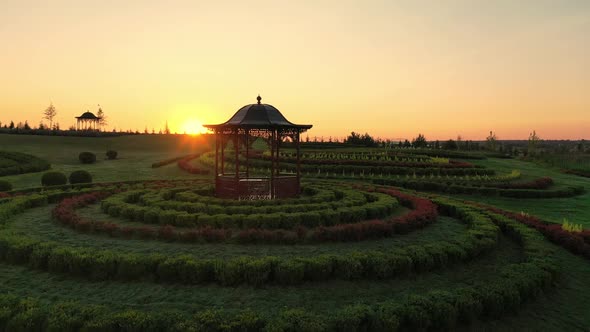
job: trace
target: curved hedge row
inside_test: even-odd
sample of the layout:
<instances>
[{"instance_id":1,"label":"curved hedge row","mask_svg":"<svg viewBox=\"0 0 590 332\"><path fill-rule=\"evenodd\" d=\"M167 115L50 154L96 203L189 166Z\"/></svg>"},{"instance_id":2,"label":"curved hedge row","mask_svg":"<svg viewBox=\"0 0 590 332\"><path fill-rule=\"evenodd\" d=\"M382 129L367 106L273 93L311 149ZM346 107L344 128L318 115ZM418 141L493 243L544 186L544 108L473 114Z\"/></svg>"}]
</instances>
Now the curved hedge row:
<instances>
[{"instance_id":1,"label":"curved hedge row","mask_svg":"<svg viewBox=\"0 0 590 332\"><path fill-rule=\"evenodd\" d=\"M75 209L92 204L108 196L110 193L100 192L85 194L61 201L52 212L52 216L62 223L79 231L94 233L105 233L112 237L134 237L154 239L169 241L196 242L225 242L229 241L244 244L249 243L288 244L329 241L333 242L358 241L369 239L388 237L394 234L405 234L415 229L421 228L435 221L438 215L436 206L429 200L405 194L395 190L385 190L381 192L397 198L406 207L412 209L409 213L386 220L369 220L356 223L339 225L326 227L322 226L310 229L303 227L297 227L294 231L286 230L269 230L252 228L236 231L209 227L197 229L181 230L169 225L162 226L158 229L144 226L121 226L117 223L99 222L82 218L76 214Z\"/></svg>"},{"instance_id":2,"label":"curved hedge row","mask_svg":"<svg viewBox=\"0 0 590 332\"><path fill-rule=\"evenodd\" d=\"M439 241L420 246L412 245L385 252L377 251L353 252L345 254L329 254L307 257L292 257L280 258L271 256L259 258L243 256L225 260L219 259L196 259L190 256L172 256L132 254L103 250L95 250L71 247L56 242L44 241L4 230L0 231L0 260L13 264L26 264L34 268L60 273L64 273L94 280L127 280L148 279L158 282L205 283L214 282L227 286L231 286L244 283L256 286L269 283L280 284L297 284L302 282L338 279L350 280L355 279L385 279L392 278L412 272L420 272L444 267L452 263L473 259L482 253L490 250L496 245L498 228L484 218L467 214L461 217L470 227L467 232L447 241ZM14 199L30 207L29 197ZM5 211L12 203L0 204L0 211ZM15 211L9 211L4 216L8 216Z\"/></svg>"},{"instance_id":3,"label":"curved hedge row","mask_svg":"<svg viewBox=\"0 0 590 332\"><path fill-rule=\"evenodd\" d=\"M185 157L179 160L178 160L177 164L179 168L189 173L194 174L200 174L204 175L209 174L209 170L196 167L190 163L190 161L199 157L198 153L197 155L193 155Z\"/></svg>"},{"instance_id":4,"label":"curved hedge row","mask_svg":"<svg viewBox=\"0 0 590 332\"><path fill-rule=\"evenodd\" d=\"M503 266L492 279L478 282L470 286L428 291L421 295L409 295L399 300L355 304L337 308L328 308L324 313L315 313L304 308L284 308L273 314L257 312L247 308L241 311L207 310L192 314L177 311L149 312L137 310L118 311L102 305L85 305L75 302L49 303L35 299L23 298L6 294L0 295L0 306L2 310L0 325L8 330L111 330L174 331L190 329L203 330L240 330L297 331L302 330L325 331L360 330L368 331L453 330L460 324L467 324L477 319L496 318L505 313L512 313L553 283L558 273L557 264L551 248L537 232L511 219L500 216L494 218L493 222L509 236L522 245L525 257L524 261ZM492 221L476 209L455 201L440 198L435 201L445 211L475 225L482 223L489 226ZM180 278L192 276L192 282L206 274L207 268L195 262L188 266L179 258L164 265L173 266L167 269L171 277ZM267 265L260 261L256 264L244 260L242 274L255 281ZM31 266L44 265L43 244L39 244L34 249L29 262ZM91 256L86 256L86 265L68 265L75 271L67 271L76 275L88 272L94 262ZM102 256L98 263L109 271L121 262L113 263L109 256ZM141 270L141 261L126 262L128 270ZM472 236L486 238L488 232L474 227ZM67 250L61 250L58 255L79 262L83 261L67 255ZM57 257L51 257L51 270L59 266ZM152 268L162 274L155 255ZM297 279L297 268L289 269L293 280ZM0 253L6 258L6 246L1 246ZM383 261L380 266L388 268L387 262ZM196 275L192 273L195 269L203 272ZM120 275L129 279L133 274ZM101 275L89 274L94 278ZM21 247L27 246L21 241ZM309 271L304 269L303 275Z\"/></svg>"},{"instance_id":5,"label":"curved hedge row","mask_svg":"<svg viewBox=\"0 0 590 332\"><path fill-rule=\"evenodd\" d=\"M103 211L114 217L123 217L133 221L139 221L150 224L168 225L182 227L244 228L289 229L300 227L332 226L338 224L359 222L368 219L382 218L392 214L397 205L397 200L391 196L377 193L360 194L349 190L350 198L346 194L340 201L324 203L284 205L276 206L269 205L261 206L220 206L198 203L190 203L150 200L144 199L149 205L143 206L127 202L138 202L144 191L129 192L103 200L101 206Z\"/></svg>"},{"instance_id":6,"label":"curved hedge row","mask_svg":"<svg viewBox=\"0 0 590 332\"><path fill-rule=\"evenodd\" d=\"M417 180L391 179L374 179L372 182L379 185L397 186L415 190L442 192L452 194L476 194L488 196L498 196L518 198L544 198L571 197L585 193L585 188L580 186L575 187L571 186L558 189L549 190L521 189L506 189L483 186L482 187L472 186L465 186L453 184L449 185L445 183Z\"/></svg>"},{"instance_id":7,"label":"curved hedge row","mask_svg":"<svg viewBox=\"0 0 590 332\"><path fill-rule=\"evenodd\" d=\"M29 173L43 171L50 168L49 162L35 156L23 153L17 152L0 151L0 176Z\"/></svg>"}]
</instances>

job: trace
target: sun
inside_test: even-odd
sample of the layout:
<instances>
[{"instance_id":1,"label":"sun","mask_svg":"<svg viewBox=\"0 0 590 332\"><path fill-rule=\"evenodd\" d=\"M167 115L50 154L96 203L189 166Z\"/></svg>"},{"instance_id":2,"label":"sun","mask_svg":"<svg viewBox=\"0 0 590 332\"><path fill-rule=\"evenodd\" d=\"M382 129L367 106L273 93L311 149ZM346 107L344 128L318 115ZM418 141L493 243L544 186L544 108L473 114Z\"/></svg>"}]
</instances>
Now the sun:
<instances>
[{"instance_id":1,"label":"sun","mask_svg":"<svg viewBox=\"0 0 590 332\"><path fill-rule=\"evenodd\" d=\"M182 128L181 128L183 133L186 133L192 135L198 135L203 134L207 132L207 130L200 121L193 119L192 119L183 123Z\"/></svg>"}]
</instances>

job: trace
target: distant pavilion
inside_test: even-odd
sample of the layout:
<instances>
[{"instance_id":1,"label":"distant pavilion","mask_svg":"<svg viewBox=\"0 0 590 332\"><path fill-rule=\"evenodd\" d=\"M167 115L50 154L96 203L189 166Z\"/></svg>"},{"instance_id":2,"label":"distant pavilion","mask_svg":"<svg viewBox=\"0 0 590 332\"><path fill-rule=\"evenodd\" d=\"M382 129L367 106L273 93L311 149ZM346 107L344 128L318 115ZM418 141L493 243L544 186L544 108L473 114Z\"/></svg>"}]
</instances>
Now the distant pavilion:
<instances>
[{"instance_id":1,"label":"distant pavilion","mask_svg":"<svg viewBox=\"0 0 590 332\"><path fill-rule=\"evenodd\" d=\"M294 124L286 119L277 108L271 105L261 103L262 98L258 95L256 104L250 104L241 108L226 122L219 124L203 126L215 132L215 174L216 196L221 198L244 199L271 199L295 197L300 194L300 134L310 129L313 125L304 125ZM258 137L265 138L270 147L271 153L270 175L266 177L251 177L249 165L250 145ZM279 154L281 142L290 138L294 143L296 150L297 165L295 174L281 174L279 164ZM231 139L235 150L233 159L235 168L233 173L227 173L225 165L225 146ZM245 158L244 165L240 165L240 149L243 145ZM241 172L239 166L243 166Z\"/></svg>"},{"instance_id":2,"label":"distant pavilion","mask_svg":"<svg viewBox=\"0 0 590 332\"><path fill-rule=\"evenodd\" d=\"M88 111L77 117L75 117L77 120L76 126L76 130L99 130L100 120L102 118L95 116L92 112Z\"/></svg>"}]
</instances>

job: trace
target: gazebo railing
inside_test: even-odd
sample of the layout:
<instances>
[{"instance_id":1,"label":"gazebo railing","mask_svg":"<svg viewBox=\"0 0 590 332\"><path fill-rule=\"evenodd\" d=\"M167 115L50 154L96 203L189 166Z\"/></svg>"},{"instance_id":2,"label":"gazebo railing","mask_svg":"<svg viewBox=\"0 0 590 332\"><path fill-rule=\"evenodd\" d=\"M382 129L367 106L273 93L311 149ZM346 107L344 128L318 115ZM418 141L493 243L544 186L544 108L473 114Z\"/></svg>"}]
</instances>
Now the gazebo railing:
<instances>
[{"instance_id":1,"label":"gazebo railing","mask_svg":"<svg viewBox=\"0 0 590 332\"><path fill-rule=\"evenodd\" d=\"M296 197L299 193L299 181L296 175L278 175L271 179L270 177L247 177L240 172L240 177L236 178L235 174L229 174L221 175L216 177L216 195L221 198L227 198L245 200L253 200L279 198L285 198Z\"/></svg>"}]
</instances>

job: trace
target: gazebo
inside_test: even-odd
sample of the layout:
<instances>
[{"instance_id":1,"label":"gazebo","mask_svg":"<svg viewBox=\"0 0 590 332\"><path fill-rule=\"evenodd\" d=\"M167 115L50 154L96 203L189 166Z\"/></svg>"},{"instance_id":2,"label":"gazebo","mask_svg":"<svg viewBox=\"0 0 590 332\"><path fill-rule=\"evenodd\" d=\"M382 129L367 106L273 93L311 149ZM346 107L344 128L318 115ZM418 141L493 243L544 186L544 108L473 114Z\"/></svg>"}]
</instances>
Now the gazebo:
<instances>
[{"instance_id":1,"label":"gazebo","mask_svg":"<svg viewBox=\"0 0 590 332\"><path fill-rule=\"evenodd\" d=\"M221 198L244 199L248 200L259 199L270 199L296 197L300 192L300 134L311 128L313 125L303 125L293 124L284 117L278 109L271 105L261 103L262 98L258 95L256 104L250 104L242 107L226 122L219 124L203 126L215 132L215 174L216 196ZM270 147L270 174L266 176L251 176L249 162L250 154L250 144L258 137L265 138ZM294 143L296 150L297 165L295 174L281 174L279 164L279 152L281 144L285 139L291 139ZM235 168L233 173L226 173L225 164L225 146L232 139L235 154L233 159ZM244 147L244 157L242 171L240 171L240 146Z\"/></svg>"},{"instance_id":2,"label":"gazebo","mask_svg":"<svg viewBox=\"0 0 590 332\"><path fill-rule=\"evenodd\" d=\"M77 120L76 126L76 130L97 130L99 126L100 120L101 118L96 116L91 112L88 111L77 117L75 117Z\"/></svg>"}]
</instances>

